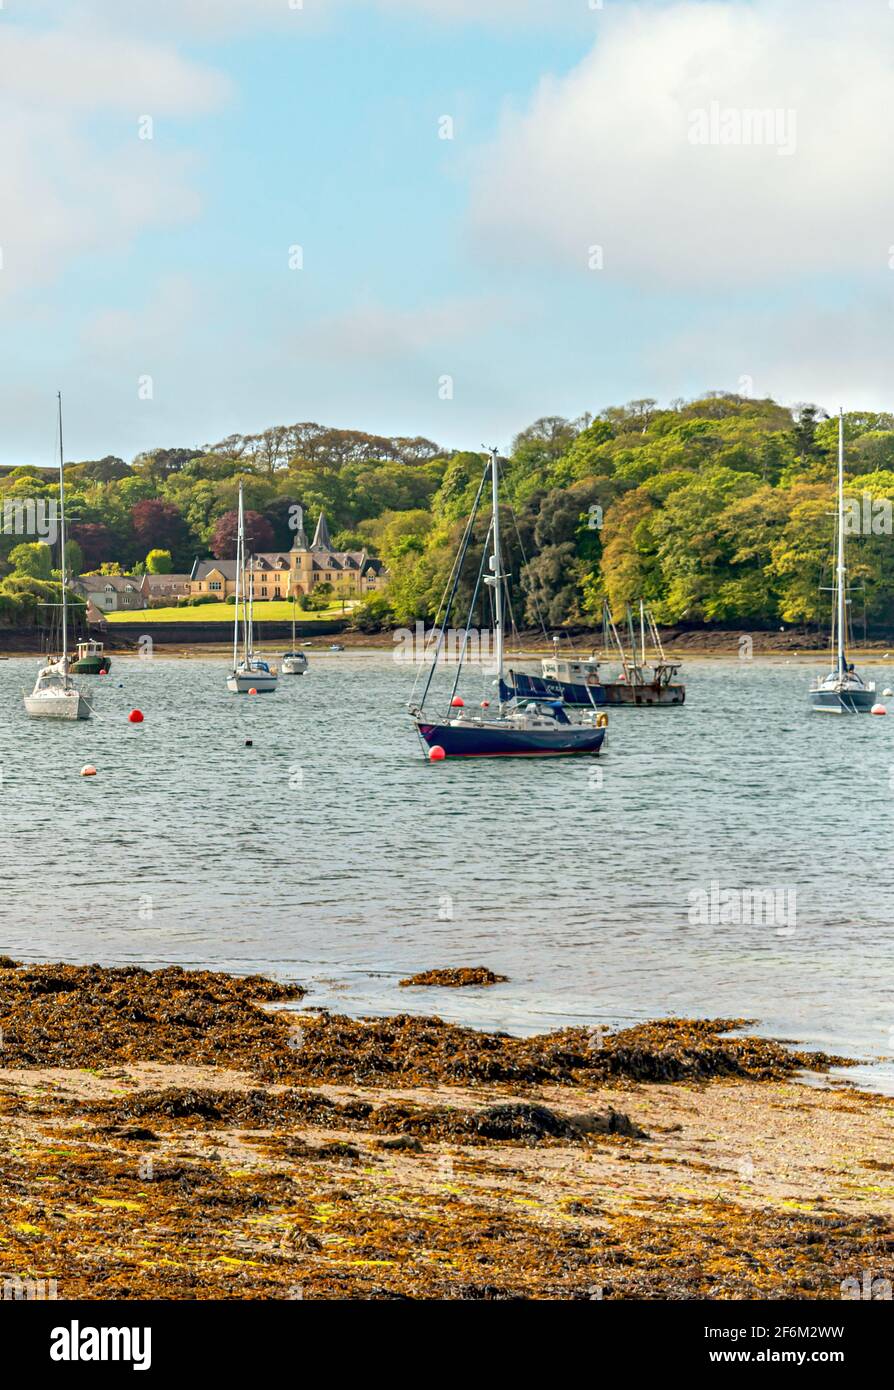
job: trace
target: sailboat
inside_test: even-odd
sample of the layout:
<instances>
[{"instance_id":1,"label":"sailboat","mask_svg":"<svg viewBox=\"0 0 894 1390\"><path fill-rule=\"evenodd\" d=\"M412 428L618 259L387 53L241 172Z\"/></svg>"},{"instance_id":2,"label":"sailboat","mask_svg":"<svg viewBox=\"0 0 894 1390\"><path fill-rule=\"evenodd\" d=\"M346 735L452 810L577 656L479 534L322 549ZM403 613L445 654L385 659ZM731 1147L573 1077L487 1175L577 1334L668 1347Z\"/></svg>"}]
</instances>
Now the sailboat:
<instances>
[{"instance_id":1,"label":"sailboat","mask_svg":"<svg viewBox=\"0 0 894 1390\"><path fill-rule=\"evenodd\" d=\"M90 718L92 711L85 697L72 681L69 671L66 571L65 495L62 400L60 392L58 398L59 450L59 528L61 591L61 655L57 661L49 663L39 671L32 693L24 696L24 704L27 715L32 718L47 718L61 720L84 720Z\"/></svg>"},{"instance_id":2,"label":"sailboat","mask_svg":"<svg viewBox=\"0 0 894 1390\"><path fill-rule=\"evenodd\" d=\"M246 603L246 580L243 485L240 480L239 490L233 649L233 671L227 681L227 688L232 693L271 693L277 689L277 673L268 663L254 654L253 645L254 565L249 566L248 594ZM239 655L240 641L240 591L242 598L242 620L241 624L242 656Z\"/></svg>"},{"instance_id":3,"label":"sailboat","mask_svg":"<svg viewBox=\"0 0 894 1390\"><path fill-rule=\"evenodd\" d=\"M571 706L633 706L638 707L682 705L685 701L685 687L676 677L682 663L667 660L652 613L640 599L639 604L639 655L637 650L632 609L627 605L627 625L631 654L626 652L607 604L604 606L603 625L607 641L610 632L620 654L622 670L613 680L603 680L600 670L602 663L594 652L589 659L572 655L567 658L559 657L559 637L554 637L554 656L541 661L540 675L514 670L510 671L506 690L518 698L556 698ZM648 631L655 655L650 666L646 654L646 635Z\"/></svg>"},{"instance_id":4,"label":"sailboat","mask_svg":"<svg viewBox=\"0 0 894 1390\"><path fill-rule=\"evenodd\" d=\"M291 650L283 655L281 665L282 675L297 675L304 674L308 668L308 660L304 653L296 650L296 641L295 596L293 591L292 598Z\"/></svg>"},{"instance_id":5,"label":"sailboat","mask_svg":"<svg viewBox=\"0 0 894 1390\"><path fill-rule=\"evenodd\" d=\"M499 510L499 452L493 448L483 474L454 569L452 591L446 605L420 705L409 704L408 709L422 743L430 757L544 756L599 753L606 735L607 716L593 708L587 713L567 712L560 700L536 699L521 701L506 697L504 674L504 644L503 587L507 577L503 570ZM466 625L448 709L442 717L430 717L423 711L444 641L464 559L488 472L492 483L492 519L470 607L470 619L477 603L482 581L492 594L496 706L486 699L477 709L468 708L457 691L471 629ZM490 546L489 572L485 578L484 569Z\"/></svg>"},{"instance_id":6,"label":"sailboat","mask_svg":"<svg viewBox=\"0 0 894 1390\"><path fill-rule=\"evenodd\" d=\"M809 692L809 700L812 710L837 714L870 712L876 701L876 687L874 682L865 682L848 660L846 650L847 624L847 595L844 518L844 453L843 408L839 409L837 505L837 557L835 575L831 644L836 656L835 668L825 676L814 680Z\"/></svg>"}]
</instances>

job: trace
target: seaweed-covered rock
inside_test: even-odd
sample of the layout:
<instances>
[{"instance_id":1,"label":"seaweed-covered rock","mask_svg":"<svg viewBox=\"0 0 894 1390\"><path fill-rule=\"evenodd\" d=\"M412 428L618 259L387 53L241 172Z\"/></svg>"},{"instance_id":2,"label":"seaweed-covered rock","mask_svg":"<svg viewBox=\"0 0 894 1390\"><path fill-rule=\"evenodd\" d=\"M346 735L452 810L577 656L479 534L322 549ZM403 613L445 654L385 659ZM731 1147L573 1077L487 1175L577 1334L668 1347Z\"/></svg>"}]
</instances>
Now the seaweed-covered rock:
<instances>
[{"instance_id":1,"label":"seaweed-covered rock","mask_svg":"<svg viewBox=\"0 0 894 1390\"><path fill-rule=\"evenodd\" d=\"M545 1137L560 1138L575 1138L578 1131L566 1120L545 1106L525 1103L509 1103L488 1107L476 1113L473 1119L475 1132L482 1137L496 1139L538 1140Z\"/></svg>"},{"instance_id":2,"label":"seaweed-covered rock","mask_svg":"<svg viewBox=\"0 0 894 1390\"><path fill-rule=\"evenodd\" d=\"M490 986L508 981L509 977L497 974L484 966L472 967L434 969L418 973L399 982L401 987L448 987L455 988L471 986Z\"/></svg>"},{"instance_id":3,"label":"seaweed-covered rock","mask_svg":"<svg viewBox=\"0 0 894 1390\"><path fill-rule=\"evenodd\" d=\"M626 1114L609 1107L606 1112L592 1112L568 1115L567 1119L572 1128L582 1135L602 1134L623 1136L638 1139L649 1139L650 1135L633 1122Z\"/></svg>"}]
</instances>

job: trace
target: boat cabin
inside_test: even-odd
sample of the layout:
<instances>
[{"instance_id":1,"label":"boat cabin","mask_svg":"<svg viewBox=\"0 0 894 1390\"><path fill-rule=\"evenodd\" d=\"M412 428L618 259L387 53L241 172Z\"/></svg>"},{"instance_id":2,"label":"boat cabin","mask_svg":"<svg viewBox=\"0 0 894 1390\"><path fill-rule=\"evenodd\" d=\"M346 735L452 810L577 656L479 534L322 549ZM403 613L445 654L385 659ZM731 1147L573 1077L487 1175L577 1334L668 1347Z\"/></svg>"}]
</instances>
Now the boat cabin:
<instances>
[{"instance_id":1,"label":"boat cabin","mask_svg":"<svg viewBox=\"0 0 894 1390\"><path fill-rule=\"evenodd\" d=\"M545 678L550 678L571 684L584 683L594 684L599 683L599 669L600 663L594 658L579 660L570 660L554 658L544 658L541 664L542 674ZM595 676L595 680L587 679Z\"/></svg>"}]
</instances>

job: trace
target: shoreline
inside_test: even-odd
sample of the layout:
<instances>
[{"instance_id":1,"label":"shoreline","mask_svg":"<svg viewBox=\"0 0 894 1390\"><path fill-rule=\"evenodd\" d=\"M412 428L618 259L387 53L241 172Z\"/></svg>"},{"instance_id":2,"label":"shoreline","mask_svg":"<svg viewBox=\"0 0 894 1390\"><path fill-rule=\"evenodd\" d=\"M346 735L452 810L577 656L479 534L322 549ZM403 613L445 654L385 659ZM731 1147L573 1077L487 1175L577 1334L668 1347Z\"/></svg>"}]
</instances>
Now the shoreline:
<instances>
[{"instance_id":1,"label":"shoreline","mask_svg":"<svg viewBox=\"0 0 894 1390\"><path fill-rule=\"evenodd\" d=\"M792 630L751 630L746 626L728 629L659 630L667 659L684 663L690 659L735 658L746 664L757 657L774 657L829 660L830 650L827 638L817 645L817 633ZM402 627L373 633L344 629L316 634L301 633L300 647L311 654L326 654L334 642L352 653L393 651L397 642L404 641L408 628ZM161 654L185 657L229 655L232 650L232 638L228 634L190 639L185 632L170 640L154 640L153 649ZM112 657L138 656L138 638L145 634L152 635L153 622L92 626L90 636L102 642ZM894 665L894 637L883 637L852 644L848 654L858 662L881 664L887 659ZM560 651L563 656L587 657L602 650L602 629L582 630L564 635ZM539 633L521 633L517 652L509 653L521 660L536 660L554 654L553 642ZM5 633L0 627L0 660L22 657L41 659L45 654L39 647L28 643L18 648L15 633ZM256 649L270 655L286 650L290 644L287 637L265 638L262 623L258 624ZM601 658L606 665L618 665L618 653L612 650ZM740 642L747 637L752 655L742 656ZM162 633L171 626L170 622L157 625Z\"/></svg>"},{"instance_id":2,"label":"shoreline","mask_svg":"<svg viewBox=\"0 0 894 1390\"><path fill-rule=\"evenodd\" d=\"M733 636L727 644L716 643L666 647L666 659L684 664L683 678L685 684L685 663L695 660L734 660L744 665L752 665L759 661L786 660L828 662L832 659L828 647L754 643L753 657L740 658L737 637ZM232 657L232 643L210 642L191 645L180 642L155 642L152 647L155 654L183 659ZM378 634L340 633L337 638L347 655L375 655L395 650L396 635L389 632ZM894 640L852 646L848 657L861 665L894 666ZM553 654L552 645L530 643L510 656L520 661L536 661ZM21 659L44 660L47 653L36 649L4 650L0 636L0 661ZM330 642L324 639L302 643L300 648L310 656L337 656L341 653L330 651ZM104 649L115 660L145 660L136 650L110 645L106 640ZM255 650L268 656L280 655L288 644L261 638L256 642ZM591 656L590 648L579 641L576 654L581 659ZM618 656L609 654L601 659L606 666L619 666Z\"/></svg>"},{"instance_id":3,"label":"shoreline","mask_svg":"<svg viewBox=\"0 0 894 1390\"><path fill-rule=\"evenodd\" d=\"M618 1031L569 1029L530 1038L511 1038L415 1015L359 1020L301 1007L302 987L197 970L14 965L0 961L0 1109L5 1181L1 1184L0 1265L5 1278L56 1279L59 1298L327 1298L543 1299L839 1297L842 1279L894 1274L894 1181L887 1147L893 1099L838 1086L806 1086L798 1079L806 1063L825 1069L840 1059L796 1053L766 1039L725 1036L740 1020L667 1020Z\"/></svg>"}]
</instances>

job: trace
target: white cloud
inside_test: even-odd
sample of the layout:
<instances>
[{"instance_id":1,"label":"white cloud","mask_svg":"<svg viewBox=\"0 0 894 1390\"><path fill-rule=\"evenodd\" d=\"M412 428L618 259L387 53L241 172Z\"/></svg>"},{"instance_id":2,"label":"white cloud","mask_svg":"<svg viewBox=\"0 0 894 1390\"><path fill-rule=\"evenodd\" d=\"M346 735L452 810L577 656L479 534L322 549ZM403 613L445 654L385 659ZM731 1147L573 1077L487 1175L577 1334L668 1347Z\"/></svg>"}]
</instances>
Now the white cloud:
<instances>
[{"instance_id":1,"label":"white cloud","mask_svg":"<svg viewBox=\"0 0 894 1390\"><path fill-rule=\"evenodd\" d=\"M47 110L61 109L70 112L106 110L133 112L148 105L157 113L182 115L207 111L217 106L228 92L228 83L218 74L181 57L172 47L138 38L118 37L69 28L38 31L6 24L0 24L0 91L4 105L15 104Z\"/></svg>"},{"instance_id":2,"label":"white cloud","mask_svg":"<svg viewBox=\"0 0 894 1390\"><path fill-rule=\"evenodd\" d=\"M888 245L894 244L894 188L888 175L894 124L894 11L868 0L814 4L801 0L759 0L754 4L608 5L601 17L600 39L584 60L566 76L544 78L526 111L506 114L499 134L481 156L473 188L471 223L477 242L492 258L587 271L589 247L602 246L605 276L646 286L734 287L779 281L795 275L842 271L887 274ZM710 110L713 101L720 109L782 111L781 145L691 144L693 112Z\"/></svg>"},{"instance_id":3,"label":"white cloud","mask_svg":"<svg viewBox=\"0 0 894 1390\"><path fill-rule=\"evenodd\" d=\"M645 354L644 368L651 392L665 398L706 389L724 389L759 397L770 395L783 402L814 401L833 411L842 403L846 409L890 408L894 357L891 330L894 295L894 283L880 292L839 304L820 304L803 300L790 306L727 312L719 322L698 322L664 338Z\"/></svg>"},{"instance_id":4,"label":"white cloud","mask_svg":"<svg viewBox=\"0 0 894 1390\"><path fill-rule=\"evenodd\" d=\"M167 226L196 215L200 202L194 183L194 163L188 151L166 145L163 139L139 139L138 121L142 115L182 117L211 111L225 99L229 85L216 73L186 59L170 47L132 38L125 39L60 30L40 32L0 21L0 126L3 155L0 165L1 245L0 300L33 284L53 282L76 255L97 249L113 255L144 228Z\"/></svg>"}]
</instances>

